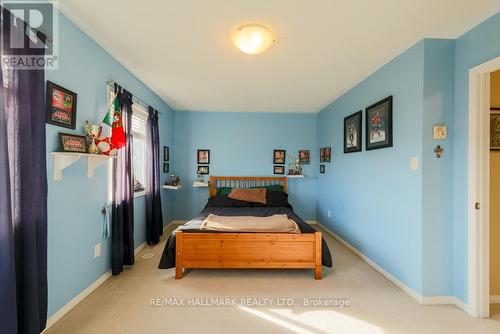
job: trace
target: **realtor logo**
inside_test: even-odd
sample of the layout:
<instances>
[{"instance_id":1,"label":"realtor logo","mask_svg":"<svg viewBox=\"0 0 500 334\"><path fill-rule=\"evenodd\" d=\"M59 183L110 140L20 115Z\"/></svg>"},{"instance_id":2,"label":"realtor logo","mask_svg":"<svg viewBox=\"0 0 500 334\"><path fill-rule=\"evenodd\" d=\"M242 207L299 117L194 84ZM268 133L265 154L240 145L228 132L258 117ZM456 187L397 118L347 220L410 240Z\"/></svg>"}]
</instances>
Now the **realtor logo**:
<instances>
[{"instance_id":1,"label":"realtor logo","mask_svg":"<svg viewBox=\"0 0 500 334\"><path fill-rule=\"evenodd\" d=\"M0 6L2 7L2 28L7 25L10 32L9 34L2 34L1 46L2 68L20 69L24 70L37 69L45 69L54 70L58 69L58 12L54 1L51 2L36 0L30 1L0 1ZM41 42L39 32L45 34L46 38L45 43ZM11 14L7 18L8 12L3 10L4 9L8 10ZM41 48L45 50L45 54L43 55ZM26 28L20 25L26 23Z\"/></svg>"}]
</instances>

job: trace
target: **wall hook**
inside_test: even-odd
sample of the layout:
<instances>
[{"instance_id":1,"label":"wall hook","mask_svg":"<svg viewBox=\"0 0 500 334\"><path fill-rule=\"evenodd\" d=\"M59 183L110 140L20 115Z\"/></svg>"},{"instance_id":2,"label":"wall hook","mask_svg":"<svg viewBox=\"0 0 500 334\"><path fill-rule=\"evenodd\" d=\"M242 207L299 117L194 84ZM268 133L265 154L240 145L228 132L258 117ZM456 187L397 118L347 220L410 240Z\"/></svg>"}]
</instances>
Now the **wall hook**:
<instances>
[{"instance_id":1,"label":"wall hook","mask_svg":"<svg viewBox=\"0 0 500 334\"><path fill-rule=\"evenodd\" d=\"M443 148L439 145L438 144L434 150L434 154L435 153L437 158L441 158L442 152L443 154Z\"/></svg>"}]
</instances>

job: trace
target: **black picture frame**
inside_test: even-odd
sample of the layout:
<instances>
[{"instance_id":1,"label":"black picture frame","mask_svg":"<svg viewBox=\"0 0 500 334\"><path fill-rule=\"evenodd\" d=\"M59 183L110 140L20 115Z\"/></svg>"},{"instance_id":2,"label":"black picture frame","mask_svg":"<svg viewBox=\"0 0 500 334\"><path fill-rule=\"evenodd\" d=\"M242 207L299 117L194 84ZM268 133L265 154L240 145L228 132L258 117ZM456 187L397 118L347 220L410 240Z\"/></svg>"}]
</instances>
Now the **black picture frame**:
<instances>
[{"instance_id":1,"label":"black picture frame","mask_svg":"<svg viewBox=\"0 0 500 334\"><path fill-rule=\"evenodd\" d=\"M63 152L67 152L86 153L88 152L87 142L87 138L84 136L65 133L58 132L60 147ZM67 143L69 143L72 138L74 141L73 148ZM78 146L75 145L78 144Z\"/></svg>"},{"instance_id":2,"label":"black picture frame","mask_svg":"<svg viewBox=\"0 0 500 334\"><path fill-rule=\"evenodd\" d=\"M50 81L46 81L46 123L70 129L76 129L77 107L77 94L69 90ZM67 103L71 103L70 107L63 105ZM55 103L56 100L60 102Z\"/></svg>"},{"instance_id":3,"label":"black picture frame","mask_svg":"<svg viewBox=\"0 0 500 334\"><path fill-rule=\"evenodd\" d=\"M280 175L284 175L285 173L285 166L274 166L273 173L274 174Z\"/></svg>"},{"instance_id":4,"label":"black picture frame","mask_svg":"<svg viewBox=\"0 0 500 334\"><path fill-rule=\"evenodd\" d=\"M320 173L323 174L325 173L325 165L320 165Z\"/></svg>"},{"instance_id":5,"label":"black picture frame","mask_svg":"<svg viewBox=\"0 0 500 334\"><path fill-rule=\"evenodd\" d=\"M306 165L310 164L310 150L299 150L299 155L298 153L299 160L302 165Z\"/></svg>"},{"instance_id":6,"label":"black picture frame","mask_svg":"<svg viewBox=\"0 0 500 334\"><path fill-rule=\"evenodd\" d=\"M163 160L164 162L168 162L169 160L169 147L167 146L163 146Z\"/></svg>"},{"instance_id":7,"label":"black picture frame","mask_svg":"<svg viewBox=\"0 0 500 334\"><path fill-rule=\"evenodd\" d=\"M344 118L344 153L351 153L358 152L362 151L362 143L361 139L362 127L362 110L352 114ZM348 146L350 141L352 146ZM352 145L354 141L357 145Z\"/></svg>"},{"instance_id":8,"label":"black picture frame","mask_svg":"<svg viewBox=\"0 0 500 334\"><path fill-rule=\"evenodd\" d=\"M286 162L286 150L278 149L274 149L273 152L273 164L285 164ZM282 154L282 158L281 156Z\"/></svg>"},{"instance_id":9,"label":"black picture frame","mask_svg":"<svg viewBox=\"0 0 500 334\"><path fill-rule=\"evenodd\" d=\"M208 175L209 173L209 166L207 165L201 165L197 167L197 172L202 175Z\"/></svg>"},{"instance_id":10,"label":"black picture frame","mask_svg":"<svg viewBox=\"0 0 500 334\"><path fill-rule=\"evenodd\" d=\"M392 95L366 108L365 113L365 146L367 151L384 148L391 147L393 146L393 97ZM378 138L374 141L373 136L377 132L378 137L383 137L382 139ZM375 117L375 113L379 113L379 115Z\"/></svg>"},{"instance_id":11,"label":"black picture frame","mask_svg":"<svg viewBox=\"0 0 500 334\"><path fill-rule=\"evenodd\" d=\"M163 164L163 173L169 173L169 163L165 162Z\"/></svg>"},{"instance_id":12,"label":"black picture frame","mask_svg":"<svg viewBox=\"0 0 500 334\"><path fill-rule=\"evenodd\" d=\"M197 152L197 163L200 164L210 164L210 150L208 149L198 149ZM204 152L206 154L206 158L205 158L201 156Z\"/></svg>"},{"instance_id":13,"label":"black picture frame","mask_svg":"<svg viewBox=\"0 0 500 334\"><path fill-rule=\"evenodd\" d=\"M324 147L324 162L329 163L331 162L331 147Z\"/></svg>"}]
</instances>

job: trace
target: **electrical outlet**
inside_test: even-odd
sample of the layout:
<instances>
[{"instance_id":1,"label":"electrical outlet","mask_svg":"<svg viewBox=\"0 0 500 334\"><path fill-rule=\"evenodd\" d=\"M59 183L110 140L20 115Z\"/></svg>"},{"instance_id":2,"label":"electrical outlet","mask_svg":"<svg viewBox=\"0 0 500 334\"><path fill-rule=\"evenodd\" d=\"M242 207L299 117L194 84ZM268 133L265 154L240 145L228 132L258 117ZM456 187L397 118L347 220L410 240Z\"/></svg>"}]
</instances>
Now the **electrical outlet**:
<instances>
[{"instance_id":1,"label":"electrical outlet","mask_svg":"<svg viewBox=\"0 0 500 334\"><path fill-rule=\"evenodd\" d=\"M101 243L99 243L95 245L94 250L94 258L96 258L100 256L101 254Z\"/></svg>"},{"instance_id":2,"label":"electrical outlet","mask_svg":"<svg viewBox=\"0 0 500 334\"><path fill-rule=\"evenodd\" d=\"M331 218L331 210L328 210L327 214L328 218Z\"/></svg>"}]
</instances>

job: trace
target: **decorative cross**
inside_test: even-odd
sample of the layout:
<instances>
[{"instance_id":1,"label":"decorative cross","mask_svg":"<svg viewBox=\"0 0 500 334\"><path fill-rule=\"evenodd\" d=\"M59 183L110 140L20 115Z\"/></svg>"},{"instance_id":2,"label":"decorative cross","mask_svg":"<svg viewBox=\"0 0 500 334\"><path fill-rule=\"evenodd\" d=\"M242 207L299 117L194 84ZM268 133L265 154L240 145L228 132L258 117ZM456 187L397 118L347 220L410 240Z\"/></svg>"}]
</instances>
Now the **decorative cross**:
<instances>
[{"instance_id":1,"label":"decorative cross","mask_svg":"<svg viewBox=\"0 0 500 334\"><path fill-rule=\"evenodd\" d=\"M443 148L439 145L436 145L438 146L434 149L434 153L435 153L437 158L441 158L441 156L443 152Z\"/></svg>"}]
</instances>

